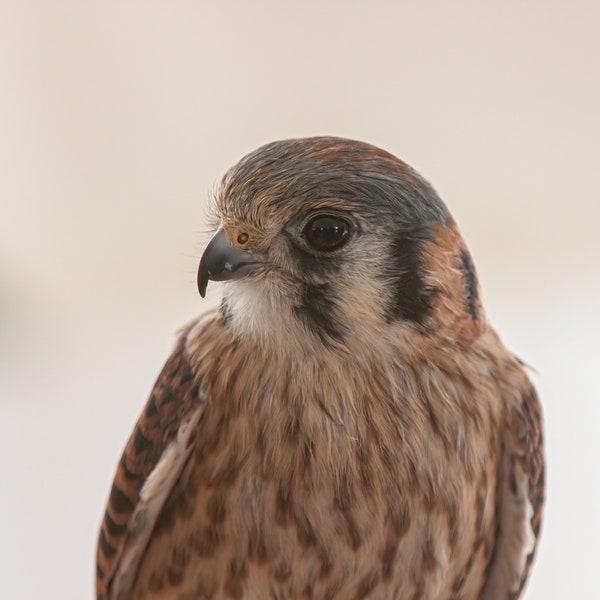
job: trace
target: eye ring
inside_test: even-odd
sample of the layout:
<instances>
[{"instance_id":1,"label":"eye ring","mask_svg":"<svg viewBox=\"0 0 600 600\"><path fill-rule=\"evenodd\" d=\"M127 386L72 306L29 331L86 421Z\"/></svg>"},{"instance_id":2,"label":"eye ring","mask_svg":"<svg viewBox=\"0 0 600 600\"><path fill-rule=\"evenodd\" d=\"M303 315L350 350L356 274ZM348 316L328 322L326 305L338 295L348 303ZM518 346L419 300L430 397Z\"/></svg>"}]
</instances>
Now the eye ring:
<instances>
[{"instance_id":1,"label":"eye ring","mask_svg":"<svg viewBox=\"0 0 600 600\"><path fill-rule=\"evenodd\" d=\"M301 232L304 239L310 248L322 252L330 252L339 249L349 241L352 228L351 223L346 219L336 214L324 213L320 213L311 217L304 225Z\"/></svg>"}]
</instances>

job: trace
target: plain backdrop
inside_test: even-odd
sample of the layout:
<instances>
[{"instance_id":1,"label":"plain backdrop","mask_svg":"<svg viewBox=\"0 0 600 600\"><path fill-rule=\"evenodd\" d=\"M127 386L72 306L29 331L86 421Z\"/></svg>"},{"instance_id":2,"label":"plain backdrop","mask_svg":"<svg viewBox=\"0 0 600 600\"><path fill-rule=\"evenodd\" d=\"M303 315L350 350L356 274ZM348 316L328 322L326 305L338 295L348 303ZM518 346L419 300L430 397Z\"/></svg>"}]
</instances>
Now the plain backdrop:
<instances>
[{"instance_id":1,"label":"plain backdrop","mask_svg":"<svg viewBox=\"0 0 600 600\"><path fill-rule=\"evenodd\" d=\"M208 233L207 196L225 170L243 155L269 140L330 133L372 142L405 159L431 181L451 209L470 246L480 273L488 313L509 347L538 371L535 378L545 409L548 468L548 497L543 536L526 599L595 598L600 527L599 277L600 3L579 1L325 2L128 0L0 2L0 595L4 598L92 598L96 534L116 462L180 326L218 301L220 289L211 284L208 301L199 299L194 276Z\"/></svg>"}]
</instances>

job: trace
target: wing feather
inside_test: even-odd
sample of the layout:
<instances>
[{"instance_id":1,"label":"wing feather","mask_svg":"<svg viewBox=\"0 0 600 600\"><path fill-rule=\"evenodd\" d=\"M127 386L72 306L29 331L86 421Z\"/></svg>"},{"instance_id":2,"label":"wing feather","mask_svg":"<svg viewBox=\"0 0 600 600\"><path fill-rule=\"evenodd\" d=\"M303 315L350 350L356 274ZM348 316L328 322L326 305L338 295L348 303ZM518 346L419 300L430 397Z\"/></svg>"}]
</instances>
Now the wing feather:
<instances>
[{"instance_id":1,"label":"wing feather","mask_svg":"<svg viewBox=\"0 0 600 600\"><path fill-rule=\"evenodd\" d=\"M160 510L177 479L189 455L194 439L194 431L204 405L200 395L199 384L195 379L184 349L183 335L158 377L145 407L127 443L117 468L99 535L97 553L96 593L99 600L127 596L128 587L133 585L138 567Z\"/></svg>"},{"instance_id":2,"label":"wing feather","mask_svg":"<svg viewBox=\"0 0 600 600\"><path fill-rule=\"evenodd\" d=\"M544 498L544 472L543 427L541 408L535 389L530 385L523 394L519 405L512 408L505 437L503 467L500 485L499 523L495 547L489 567L486 585L481 596L483 600L516 599L520 597L531 567L540 531Z\"/></svg>"}]
</instances>

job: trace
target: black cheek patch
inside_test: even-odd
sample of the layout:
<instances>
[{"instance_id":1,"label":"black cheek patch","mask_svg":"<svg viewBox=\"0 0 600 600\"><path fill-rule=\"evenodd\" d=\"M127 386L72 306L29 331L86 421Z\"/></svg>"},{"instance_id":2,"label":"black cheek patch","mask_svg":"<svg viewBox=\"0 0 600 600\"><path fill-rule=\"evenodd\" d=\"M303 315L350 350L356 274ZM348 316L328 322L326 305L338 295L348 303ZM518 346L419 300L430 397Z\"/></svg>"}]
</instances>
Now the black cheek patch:
<instances>
[{"instance_id":1,"label":"black cheek patch","mask_svg":"<svg viewBox=\"0 0 600 600\"><path fill-rule=\"evenodd\" d=\"M477 278L473 262L470 254L468 250L462 248L461 253L461 270L462 272L466 290L466 299L467 309L472 319L477 321L478 317L477 301L478 303L478 291Z\"/></svg>"},{"instance_id":2,"label":"black cheek patch","mask_svg":"<svg viewBox=\"0 0 600 600\"><path fill-rule=\"evenodd\" d=\"M426 285L423 271L422 258L423 251L422 247L423 241L433 240L433 232L429 229L421 229L408 232L399 232L391 244L390 266L387 270L387 277L391 279L391 284L393 292L391 301L386 311L389 321L404 320L423 325L432 308L432 302L435 290Z\"/></svg>"},{"instance_id":3,"label":"black cheek patch","mask_svg":"<svg viewBox=\"0 0 600 600\"><path fill-rule=\"evenodd\" d=\"M330 287L327 283L322 285L305 285L299 305L295 307L296 313L317 336L325 343L329 343L333 340L337 341L341 341L343 336L339 326L335 323L335 301L332 296Z\"/></svg>"}]
</instances>

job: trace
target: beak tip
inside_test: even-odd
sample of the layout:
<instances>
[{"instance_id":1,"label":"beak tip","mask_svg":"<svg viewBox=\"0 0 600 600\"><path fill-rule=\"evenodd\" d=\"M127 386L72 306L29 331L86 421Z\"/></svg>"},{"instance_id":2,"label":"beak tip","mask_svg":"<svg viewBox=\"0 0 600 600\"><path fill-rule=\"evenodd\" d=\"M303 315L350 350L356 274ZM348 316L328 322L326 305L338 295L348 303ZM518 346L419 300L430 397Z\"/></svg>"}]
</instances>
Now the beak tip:
<instances>
[{"instance_id":1,"label":"beak tip","mask_svg":"<svg viewBox=\"0 0 600 600\"><path fill-rule=\"evenodd\" d=\"M198 273L197 282L197 286L201 297L204 298L206 295L206 291L208 283L209 277L209 272L201 267Z\"/></svg>"}]
</instances>

